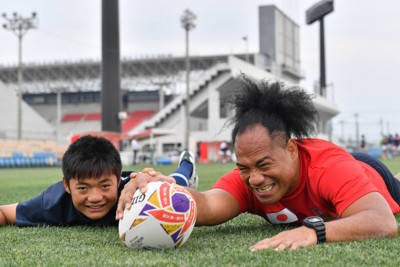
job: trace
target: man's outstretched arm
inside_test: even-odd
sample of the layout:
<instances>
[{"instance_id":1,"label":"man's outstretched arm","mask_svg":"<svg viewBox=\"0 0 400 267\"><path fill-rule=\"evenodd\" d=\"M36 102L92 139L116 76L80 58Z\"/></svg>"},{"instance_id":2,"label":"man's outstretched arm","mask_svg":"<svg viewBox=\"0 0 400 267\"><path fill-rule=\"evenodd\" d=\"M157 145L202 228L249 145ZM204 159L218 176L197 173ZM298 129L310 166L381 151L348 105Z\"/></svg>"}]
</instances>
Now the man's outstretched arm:
<instances>
[{"instance_id":1,"label":"man's outstretched arm","mask_svg":"<svg viewBox=\"0 0 400 267\"><path fill-rule=\"evenodd\" d=\"M362 197L356 201L347 208L339 219L326 222L326 242L339 242L361 240L371 238L394 237L398 236L397 222L389 206L383 197L378 192L372 192ZM273 249L280 251L287 249L296 249L303 247L317 244L317 236L315 230L304 226L282 232L272 237L260 241L249 249L253 251L267 249Z\"/></svg>"},{"instance_id":2,"label":"man's outstretched arm","mask_svg":"<svg viewBox=\"0 0 400 267\"><path fill-rule=\"evenodd\" d=\"M215 225L223 223L239 215L240 211L239 204L235 198L229 193L221 189L212 189L204 192L200 192L191 188L187 187L187 189L193 196L196 202L197 208L197 212L196 225ZM124 210L126 208L130 209L132 198L136 190L140 189L143 194L147 189L147 183L154 181L167 181L173 177L164 176L159 173L155 173L154 170L149 168L139 173L131 175L131 180L125 185L118 202L118 206L116 214L116 219L118 220L122 219Z\"/></svg>"}]
</instances>

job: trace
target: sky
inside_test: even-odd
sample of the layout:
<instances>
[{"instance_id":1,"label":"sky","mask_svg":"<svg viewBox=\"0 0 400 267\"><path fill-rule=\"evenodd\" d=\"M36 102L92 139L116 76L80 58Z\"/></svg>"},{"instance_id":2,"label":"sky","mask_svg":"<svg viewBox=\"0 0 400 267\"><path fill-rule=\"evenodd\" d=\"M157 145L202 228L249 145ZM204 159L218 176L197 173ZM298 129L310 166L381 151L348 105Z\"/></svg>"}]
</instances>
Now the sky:
<instances>
[{"instance_id":1,"label":"sky","mask_svg":"<svg viewBox=\"0 0 400 267\"><path fill-rule=\"evenodd\" d=\"M396 0L334 0L334 12L325 17L325 40L326 74L328 98L336 103L341 113L335 117L332 124L334 137L354 140L356 135L356 120L359 126L359 133L365 135L367 142L378 142L382 134L400 132L400 1ZM180 18L186 8L197 14L196 27L190 33L190 55L203 55L245 53L247 45L250 53L259 53L258 22L258 6L274 4L300 26L300 50L301 70L305 77L301 82L302 86L312 93L314 82L319 81L319 23L305 24L305 11L320 0L185 0L120 0L120 53L122 58L140 58L161 55L183 56L185 52L185 34L180 22ZM38 27L29 31L23 38L23 62L28 63L48 63L59 61L101 60L101 0L0 0L0 14L5 13L10 17L14 11L25 17L29 17L33 11L37 13ZM16 65L18 61L18 40L11 32L0 28L0 65ZM243 36L248 36L248 43L243 40ZM1 25L7 22L0 17Z\"/></svg>"}]
</instances>

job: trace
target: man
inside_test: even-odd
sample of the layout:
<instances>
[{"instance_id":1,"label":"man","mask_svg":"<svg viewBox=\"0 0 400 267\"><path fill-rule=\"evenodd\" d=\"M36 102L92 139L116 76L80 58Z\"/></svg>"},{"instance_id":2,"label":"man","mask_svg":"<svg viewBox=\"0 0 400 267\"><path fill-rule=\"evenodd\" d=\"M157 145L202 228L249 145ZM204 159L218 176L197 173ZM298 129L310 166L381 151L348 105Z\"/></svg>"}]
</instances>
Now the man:
<instances>
[{"instance_id":1,"label":"man","mask_svg":"<svg viewBox=\"0 0 400 267\"><path fill-rule=\"evenodd\" d=\"M400 181L393 177L385 166L380 162L363 154L352 155L331 143L320 139L308 138L317 130L318 116L311 98L306 92L295 86L289 87L282 82L274 81L257 83L244 76L242 80L244 88L234 98L232 103L236 114L230 121L233 125L232 142L237 158L237 168L220 178L209 191L201 192L191 190L198 206L197 225L215 225L223 223L242 213L247 212L261 216L272 224L293 224L299 227L281 232L275 236L264 239L252 246L250 250L274 249L278 251L308 246L326 242L336 242L398 236L398 226L393 214L400 212ZM131 180L123 190L117 210L117 219L122 217L123 208L129 208L131 196L137 187L143 188L148 178L143 176Z\"/></svg>"},{"instance_id":2,"label":"man","mask_svg":"<svg viewBox=\"0 0 400 267\"><path fill-rule=\"evenodd\" d=\"M137 163L137 155L139 151L140 147L140 146L136 139L132 139L131 142L131 147L133 154L133 165L136 165Z\"/></svg>"},{"instance_id":3,"label":"man","mask_svg":"<svg viewBox=\"0 0 400 267\"><path fill-rule=\"evenodd\" d=\"M93 226L117 225L118 221L114 218L119 195L124 186L129 180L129 172L122 173L122 166L119 152L110 141L101 137L88 136L82 137L70 145L63 157L62 162L63 179L51 186L38 196L23 202L0 206L0 225L37 226L45 225L64 226L84 225ZM177 171L179 175L175 178L165 177L165 181L181 183L181 185L196 187L197 177L188 158L182 156ZM144 169L142 173L132 173L131 176L138 177L158 174L152 170ZM170 176L175 177L175 173Z\"/></svg>"},{"instance_id":4,"label":"man","mask_svg":"<svg viewBox=\"0 0 400 267\"><path fill-rule=\"evenodd\" d=\"M224 141L222 141L220 145L220 151L221 161L222 163L226 163L227 162L227 158L228 144Z\"/></svg>"}]
</instances>

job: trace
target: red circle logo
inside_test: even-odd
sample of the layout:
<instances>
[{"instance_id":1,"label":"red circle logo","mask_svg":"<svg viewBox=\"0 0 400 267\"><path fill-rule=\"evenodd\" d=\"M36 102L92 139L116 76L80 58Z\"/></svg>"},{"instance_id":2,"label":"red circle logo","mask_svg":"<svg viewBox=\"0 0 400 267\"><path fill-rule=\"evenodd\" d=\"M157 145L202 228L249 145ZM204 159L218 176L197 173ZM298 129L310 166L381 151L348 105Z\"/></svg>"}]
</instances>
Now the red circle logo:
<instances>
[{"instance_id":1,"label":"red circle logo","mask_svg":"<svg viewBox=\"0 0 400 267\"><path fill-rule=\"evenodd\" d=\"M278 214L276 217L277 220L283 222L284 222L288 220L288 216L285 214Z\"/></svg>"}]
</instances>

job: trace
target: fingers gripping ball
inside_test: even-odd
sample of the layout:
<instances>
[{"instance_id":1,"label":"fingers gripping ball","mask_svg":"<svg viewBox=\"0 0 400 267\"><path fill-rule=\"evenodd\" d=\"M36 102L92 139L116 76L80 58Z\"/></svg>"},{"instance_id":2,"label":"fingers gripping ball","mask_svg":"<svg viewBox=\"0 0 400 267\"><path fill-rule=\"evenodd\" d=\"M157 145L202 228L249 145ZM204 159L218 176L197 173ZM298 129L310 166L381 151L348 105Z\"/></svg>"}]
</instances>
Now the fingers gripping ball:
<instances>
[{"instance_id":1,"label":"fingers gripping ball","mask_svg":"<svg viewBox=\"0 0 400 267\"><path fill-rule=\"evenodd\" d=\"M152 182L148 184L148 189L145 194L141 194L139 190L136 191L132 199L132 206L130 210L125 210L123 218L119 223L119 236L126 246L133 248L145 248L154 249L177 248L183 245L188 239L194 227L197 213L196 204L191 194L183 187L173 183L163 182Z\"/></svg>"}]
</instances>

